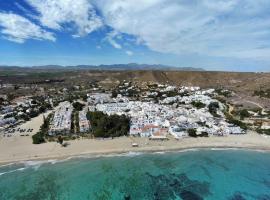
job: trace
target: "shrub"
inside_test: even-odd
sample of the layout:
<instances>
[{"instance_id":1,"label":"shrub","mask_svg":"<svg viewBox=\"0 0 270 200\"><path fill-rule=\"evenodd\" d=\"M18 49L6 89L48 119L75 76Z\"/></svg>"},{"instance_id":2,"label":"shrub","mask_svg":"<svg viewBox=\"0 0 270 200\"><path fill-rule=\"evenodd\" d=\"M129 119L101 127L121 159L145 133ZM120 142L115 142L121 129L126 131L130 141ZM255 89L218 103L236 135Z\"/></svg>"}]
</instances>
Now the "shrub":
<instances>
[{"instance_id":1,"label":"shrub","mask_svg":"<svg viewBox=\"0 0 270 200\"><path fill-rule=\"evenodd\" d=\"M197 137L197 130L192 128L187 130L189 136L192 137Z\"/></svg>"},{"instance_id":2,"label":"shrub","mask_svg":"<svg viewBox=\"0 0 270 200\"><path fill-rule=\"evenodd\" d=\"M120 115L107 115L102 112L96 111L98 112L88 112L87 116L91 123L93 134L96 137L117 137L125 135L127 135L129 131L130 125L130 119L124 115L118 116Z\"/></svg>"},{"instance_id":3,"label":"shrub","mask_svg":"<svg viewBox=\"0 0 270 200\"><path fill-rule=\"evenodd\" d=\"M263 134L270 135L270 129L258 129L256 130L259 134Z\"/></svg>"},{"instance_id":4,"label":"shrub","mask_svg":"<svg viewBox=\"0 0 270 200\"><path fill-rule=\"evenodd\" d=\"M42 132L38 132L32 136L33 144L38 144L45 143L44 134Z\"/></svg>"},{"instance_id":5,"label":"shrub","mask_svg":"<svg viewBox=\"0 0 270 200\"><path fill-rule=\"evenodd\" d=\"M39 144L47 142L45 140L45 135L46 135L49 128L50 118L51 120L52 114L49 114L47 118L44 117L43 119L43 123L40 128L40 131L35 134L32 136L33 144Z\"/></svg>"},{"instance_id":6,"label":"shrub","mask_svg":"<svg viewBox=\"0 0 270 200\"><path fill-rule=\"evenodd\" d=\"M81 111L85 105L79 102L75 102L72 104L75 110L77 111Z\"/></svg>"},{"instance_id":7,"label":"shrub","mask_svg":"<svg viewBox=\"0 0 270 200\"><path fill-rule=\"evenodd\" d=\"M228 123L230 123L240 127L241 128L245 130L247 130L247 128L248 128L246 124L241 121L236 119L232 116L230 114L226 113L225 115L227 119Z\"/></svg>"},{"instance_id":8,"label":"shrub","mask_svg":"<svg viewBox=\"0 0 270 200\"><path fill-rule=\"evenodd\" d=\"M111 96L112 98L116 98L118 94L119 93L115 90L113 90Z\"/></svg>"},{"instance_id":9,"label":"shrub","mask_svg":"<svg viewBox=\"0 0 270 200\"><path fill-rule=\"evenodd\" d=\"M250 116L249 112L245 109L244 109L240 111L239 114L241 119L245 119L244 118L250 117Z\"/></svg>"},{"instance_id":10,"label":"shrub","mask_svg":"<svg viewBox=\"0 0 270 200\"><path fill-rule=\"evenodd\" d=\"M206 107L205 106L205 104L199 101L192 101L192 103L191 104L198 109Z\"/></svg>"},{"instance_id":11,"label":"shrub","mask_svg":"<svg viewBox=\"0 0 270 200\"><path fill-rule=\"evenodd\" d=\"M58 140L59 144L63 144L63 140L62 136L58 136Z\"/></svg>"},{"instance_id":12,"label":"shrub","mask_svg":"<svg viewBox=\"0 0 270 200\"><path fill-rule=\"evenodd\" d=\"M208 106L209 112L215 117L219 117L219 114L218 116L217 111L219 108L219 103L217 102L211 102Z\"/></svg>"},{"instance_id":13,"label":"shrub","mask_svg":"<svg viewBox=\"0 0 270 200\"><path fill-rule=\"evenodd\" d=\"M208 133L206 132L203 132L197 136L201 137L208 137Z\"/></svg>"}]
</instances>

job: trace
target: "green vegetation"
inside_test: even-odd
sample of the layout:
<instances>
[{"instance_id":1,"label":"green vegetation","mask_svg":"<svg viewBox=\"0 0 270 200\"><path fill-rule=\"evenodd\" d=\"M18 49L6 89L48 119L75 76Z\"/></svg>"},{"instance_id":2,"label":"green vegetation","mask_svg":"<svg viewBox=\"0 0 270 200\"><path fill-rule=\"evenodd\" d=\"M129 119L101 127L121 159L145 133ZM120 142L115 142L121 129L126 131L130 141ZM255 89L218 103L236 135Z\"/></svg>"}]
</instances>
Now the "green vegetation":
<instances>
[{"instance_id":1,"label":"green vegetation","mask_svg":"<svg viewBox=\"0 0 270 200\"><path fill-rule=\"evenodd\" d=\"M0 105L4 105L2 104L5 102L4 98L0 97ZM1 106L0 107L1 110Z\"/></svg>"},{"instance_id":2,"label":"green vegetation","mask_svg":"<svg viewBox=\"0 0 270 200\"><path fill-rule=\"evenodd\" d=\"M38 144L45 143L44 133L43 135L43 133L39 131L40 132L38 132L32 136L33 144Z\"/></svg>"},{"instance_id":3,"label":"green vegetation","mask_svg":"<svg viewBox=\"0 0 270 200\"><path fill-rule=\"evenodd\" d=\"M190 137L196 137L194 138L199 137L208 137L208 133L206 132L202 132L201 134L197 134L197 130L193 128L191 128L187 130L189 138Z\"/></svg>"},{"instance_id":4,"label":"green vegetation","mask_svg":"<svg viewBox=\"0 0 270 200\"><path fill-rule=\"evenodd\" d=\"M85 105L79 102L75 102L72 104L75 110L77 111L81 111Z\"/></svg>"},{"instance_id":5,"label":"green vegetation","mask_svg":"<svg viewBox=\"0 0 270 200\"><path fill-rule=\"evenodd\" d=\"M264 90L254 91L253 95L256 96L267 98L270 98L270 89L268 89Z\"/></svg>"},{"instance_id":6,"label":"green vegetation","mask_svg":"<svg viewBox=\"0 0 270 200\"><path fill-rule=\"evenodd\" d=\"M231 97L232 96L232 92L228 90L222 89L217 89L215 90L218 95L221 95L225 97Z\"/></svg>"},{"instance_id":7,"label":"green vegetation","mask_svg":"<svg viewBox=\"0 0 270 200\"><path fill-rule=\"evenodd\" d=\"M62 136L58 136L57 142L62 145L64 140Z\"/></svg>"},{"instance_id":8,"label":"green vegetation","mask_svg":"<svg viewBox=\"0 0 270 200\"><path fill-rule=\"evenodd\" d=\"M17 119L22 119L26 121L29 121L31 119L28 115L24 113L25 114L23 114L19 116L14 117Z\"/></svg>"},{"instance_id":9,"label":"green vegetation","mask_svg":"<svg viewBox=\"0 0 270 200\"><path fill-rule=\"evenodd\" d=\"M241 110L240 109L239 114L241 119L243 119L249 117L250 117L250 113L245 109Z\"/></svg>"},{"instance_id":10,"label":"green vegetation","mask_svg":"<svg viewBox=\"0 0 270 200\"><path fill-rule=\"evenodd\" d=\"M73 93L72 96L70 93L67 97L66 95L65 98L60 102L65 101L69 101L71 103L74 101L79 99L81 97L78 95Z\"/></svg>"},{"instance_id":11,"label":"green vegetation","mask_svg":"<svg viewBox=\"0 0 270 200\"><path fill-rule=\"evenodd\" d=\"M39 114L40 113L36 110L30 110L29 114L27 115L31 118L33 118L38 116Z\"/></svg>"},{"instance_id":12,"label":"green vegetation","mask_svg":"<svg viewBox=\"0 0 270 200\"><path fill-rule=\"evenodd\" d=\"M221 117L217 114L217 110L219 109L219 103L217 102L211 102L208 106L209 112L215 117Z\"/></svg>"},{"instance_id":13,"label":"green vegetation","mask_svg":"<svg viewBox=\"0 0 270 200\"><path fill-rule=\"evenodd\" d=\"M7 100L9 101L13 101L11 100L15 99L15 95L11 93L10 93L8 94L7 95Z\"/></svg>"},{"instance_id":14,"label":"green vegetation","mask_svg":"<svg viewBox=\"0 0 270 200\"><path fill-rule=\"evenodd\" d=\"M84 101L86 102L88 97L87 94L82 94L81 97L83 100Z\"/></svg>"},{"instance_id":15,"label":"green vegetation","mask_svg":"<svg viewBox=\"0 0 270 200\"><path fill-rule=\"evenodd\" d=\"M215 96L217 97L212 97L215 99L224 104L227 104L227 102L225 98L220 96Z\"/></svg>"},{"instance_id":16,"label":"green vegetation","mask_svg":"<svg viewBox=\"0 0 270 200\"><path fill-rule=\"evenodd\" d=\"M146 86L151 89L156 89L158 86L158 84L154 83L150 83Z\"/></svg>"},{"instance_id":17,"label":"green vegetation","mask_svg":"<svg viewBox=\"0 0 270 200\"><path fill-rule=\"evenodd\" d=\"M166 97L173 97L178 95L178 92L176 91L171 91L164 93L168 96Z\"/></svg>"},{"instance_id":18,"label":"green vegetation","mask_svg":"<svg viewBox=\"0 0 270 200\"><path fill-rule=\"evenodd\" d=\"M71 126L70 133L75 133L75 125L74 121L75 117L75 112L73 111L71 115Z\"/></svg>"},{"instance_id":19,"label":"green vegetation","mask_svg":"<svg viewBox=\"0 0 270 200\"><path fill-rule=\"evenodd\" d=\"M48 110L52 109L52 107L50 103L46 102L43 101L45 100L43 100L39 108L39 113L43 113L47 111Z\"/></svg>"},{"instance_id":20,"label":"green vegetation","mask_svg":"<svg viewBox=\"0 0 270 200\"><path fill-rule=\"evenodd\" d=\"M189 136L192 137L196 137L194 138L199 137L208 137L208 133L206 132L202 132L201 134L197 134L197 130L192 128L187 130Z\"/></svg>"},{"instance_id":21,"label":"green vegetation","mask_svg":"<svg viewBox=\"0 0 270 200\"><path fill-rule=\"evenodd\" d=\"M236 119L231 115L229 113L225 113L226 118L229 124L230 123L240 127L241 128L245 130L247 130L248 127L247 126L244 122L241 121Z\"/></svg>"},{"instance_id":22,"label":"green vegetation","mask_svg":"<svg viewBox=\"0 0 270 200\"><path fill-rule=\"evenodd\" d=\"M187 130L189 136L192 137L197 137L197 130L195 129L191 129L193 128Z\"/></svg>"},{"instance_id":23,"label":"green vegetation","mask_svg":"<svg viewBox=\"0 0 270 200\"><path fill-rule=\"evenodd\" d=\"M127 96L130 97L137 97L139 95L139 91L138 91L135 89L130 89L128 90L127 91Z\"/></svg>"},{"instance_id":24,"label":"green vegetation","mask_svg":"<svg viewBox=\"0 0 270 200\"><path fill-rule=\"evenodd\" d=\"M200 137L208 137L208 133L207 132L203 132L200 134L197 135Z\"/></svg>"},{"instance_id":25,"label":"green vegetation","mask_svg":"<svg viewBox=\"0 0 270 200\"><path fill-rule=\"evenodd\" d=\"M74 114L75 121L76 133L79 133L80 132L79 119L79 113L77 110Z\"/></svg>"},{"instance_id":26,"label":"green vegetation","mask_svg":"<svg viewBox=\"0 0 270 200\"><path fill-rule=\"evenodd\" d=\"M258 129L256 130L259 134L263 134L270 135L270 129Z\"/></svg>"},{"instance_id":27,"label":"green vegetation","mask_svg":"<svg viewBox=\"0 0 270 200\"><path fill-rule=\"evenodd\" d=\"M38 132L32 136L33 144L39 144L47 142L45 141L45 137L48 131L52 114L50 114L46 119L44 116L43 121L43 123L40 128L39 132Z\"/></svg>"},{"instance_id":28,"label":"green vegetation","mask_svg":"<svg viewBox=\"0 0 270 200\"><path fill-rule=\"evenodd\" d=\"M204 108L206 105L203 103L199 101L192 101L192 103L191 104L198 109Z\"/></svg>"},{"instance_id":29,"label":"green vegetation","mask_svg":"<svg viewBox=\"0 0 270 200\"><path fill-rule=\"evenodd\" d=\"M120 115L107 115L102 112L97 111L95 112L88 112L87 115L88 120L90 120L92 128L93 134L96 137L118 137L120 136L127 135L129 131L130 125L130 119L124 115L118 116Z\"/></svg>"},{"instance_id":30,"label":"green vegetation","mask_svg":"<svg viewBox=\"0 0 270 200\"><path fill-rule=\"evenodd\" d=\"M115 90L112 90L112 95L111 96L112 98L116 98L118 94L119 93Z\"/></svg>"}]
</instances>

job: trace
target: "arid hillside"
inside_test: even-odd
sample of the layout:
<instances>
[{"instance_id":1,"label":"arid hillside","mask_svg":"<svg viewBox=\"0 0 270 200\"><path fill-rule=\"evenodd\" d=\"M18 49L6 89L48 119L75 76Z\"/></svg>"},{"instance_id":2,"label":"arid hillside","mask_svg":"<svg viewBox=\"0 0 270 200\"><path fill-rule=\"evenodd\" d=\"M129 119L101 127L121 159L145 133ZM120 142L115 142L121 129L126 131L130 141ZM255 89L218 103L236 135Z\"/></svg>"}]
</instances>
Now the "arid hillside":
<instances>
[{"instance_id":1,"label":"arid hillside","mask_svg":"<svg viewBox=\"0 0 270 200\"><path fill-rule=\"evenodd\" d=\"M136 81L140 83L145 82L149 82L168 83L178 85L190 85L204 87L212 87L216 88L218 87L229 88L238 91L244 91L248 92L260 89L268 89L270 86L270 73L251 73L229 72L218 72L196 71L152 71L147 70L135 71L118 71L84 70L70 70L66 71L62 70L32 70L34 71L29 70L25 71L21 68L16 71L0 70L0 83L26 83L39 82L47 80L64 80L66 84L72 83L93 82L91 81L99 82L103 82L111 86L123 80Z\"/></svg>"},{"instance_id":2,"label":"arid hillside","mask_svg":"<svg viewBox=\"0 0 270 200\"><path fill-rule=\"evenodd\" d=\"M178 86L199 86L203 88L220 88L227 89L234 91L235 95L229 101L234 104L238 104L242 105L243 103L258 107L259 104L261 107L270 109L270 99L254 95L254 91L270 91L270 73L251 73L229 72L218 72L196 71L172 71L150 70L122 70L118 71L112 70L92 70L78 69L74 70L44 69L30 69L18 68L12 70L6 69L0 69L0 84L11 83L19 86L22 85L31 88L38 88L39 85L47 89L54 88L68 88L77 85L87 86L97 83L103 87L109 89L114 87L124 80L135 82L136 84L155 83L166 83ZM34 92L32 89L28 90L21 89L16 91L9 88L1 87L0 94L7 94L11 92L16 92L17 95L30 95Z\"/></svg>"},{"instance_id":3,"label":"arid hillside","mask_svg":"<svg viewBox=\"0 0 270 200\"><path fill-rule=\"evenodd\" d=\"M252 92L255 90L269 88L270 86L270 73L249 73L227 72L200 72L168 71L125 71L121 72L100 72L102 73L94 72L90 72L85 75L103 81L102 79L106 80L107 82L111 81L112 83L118 80L127 80L141 82L149 82L168 83L176 85L199 86L204 88L207 87L212 87L217 88L219 87L231 89L237 91L241 91Z\"/></svg>"}]
</instances>

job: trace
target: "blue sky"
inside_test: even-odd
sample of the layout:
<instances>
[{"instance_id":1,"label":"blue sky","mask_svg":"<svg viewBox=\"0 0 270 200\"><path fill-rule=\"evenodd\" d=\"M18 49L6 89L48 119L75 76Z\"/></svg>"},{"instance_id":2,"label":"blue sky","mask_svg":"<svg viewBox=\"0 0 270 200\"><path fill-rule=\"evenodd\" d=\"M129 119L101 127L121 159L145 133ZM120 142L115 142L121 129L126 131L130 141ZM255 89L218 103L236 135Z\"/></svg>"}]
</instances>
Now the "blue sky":
<instances>
[{"instance_id":1,"label":"blue sky","mask_svg":"<svg viewBox=\"0 0 270 200\"><path fill-rule=\"evenodd\" d=\"M13 65L26 66L55 64L64 65L129 63L133 62L151 64L162 64L183 67L199 67L208 70L243 71L270 71L270 0L264 0L124 0L4 0L0 0L0 65Z\"/></svg>"}]
</instances>

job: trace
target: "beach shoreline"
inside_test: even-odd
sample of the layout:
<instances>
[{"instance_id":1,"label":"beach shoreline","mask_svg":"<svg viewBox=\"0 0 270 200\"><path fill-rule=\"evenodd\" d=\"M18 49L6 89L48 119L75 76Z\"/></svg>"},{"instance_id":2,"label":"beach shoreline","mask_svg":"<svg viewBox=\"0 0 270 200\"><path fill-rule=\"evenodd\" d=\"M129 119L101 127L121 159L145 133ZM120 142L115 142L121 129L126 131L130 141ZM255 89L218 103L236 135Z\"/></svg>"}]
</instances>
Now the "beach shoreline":
<instances>
[{"instance_id":1,"label":"beach shoreline","mask_svg":"<svg viewBox=\"0 0 270 200\"><path fill-rule=\"evenodd\" d=\"M150 141L146 138L120 137L120 138L101 140L103 139L84 139L69 141L70 145L66 147L61 147L61 145L55 142L50 142L37 145L32 144L32 140L31 137L24 137L2 138L0 140L0 166L12 163L17 163L29 161L43 161L57 159L63 160L72 157L89 157L113 155L119 155L131 152L142 153L169 152L186 151L194 149L241 149L263 151L270 151L270 137L264 137L253 132L250 132L245 135L233 135L225 137L192 138L186 138L179 140L170 139L169 141ZM132 147L132 143L138 143L139 147Z\"/></svg>"},{"instance_id":2,"label":"beach shoreline","mask_svg":"<svg viewBox=\"0 0 270 200\"><path fill-rule=\"evenodd\" d=\"M247 151L266 152L270 152L270 148L255 147L251 147L219 146L209 146L207 147L203 146L201 147L179 148L179 149L157 150L144 150L126 151L104 152L97 152L85 153L70 155L65 155L53 157L43 157L45 158L37 157L31 158L30 160L26 160L24 159L20 160L0 161L0 167L16 164L21 164L29 162L51 163L54 163L66 161L71 159L84 158L88 159L95 158L110 157L129 156L128 154L130 154L130 156L133 156L144 154L155 154L176 153L180 153L193 151L206 150L216 151L237 150Z\"/></svg>"}]
</instances>

